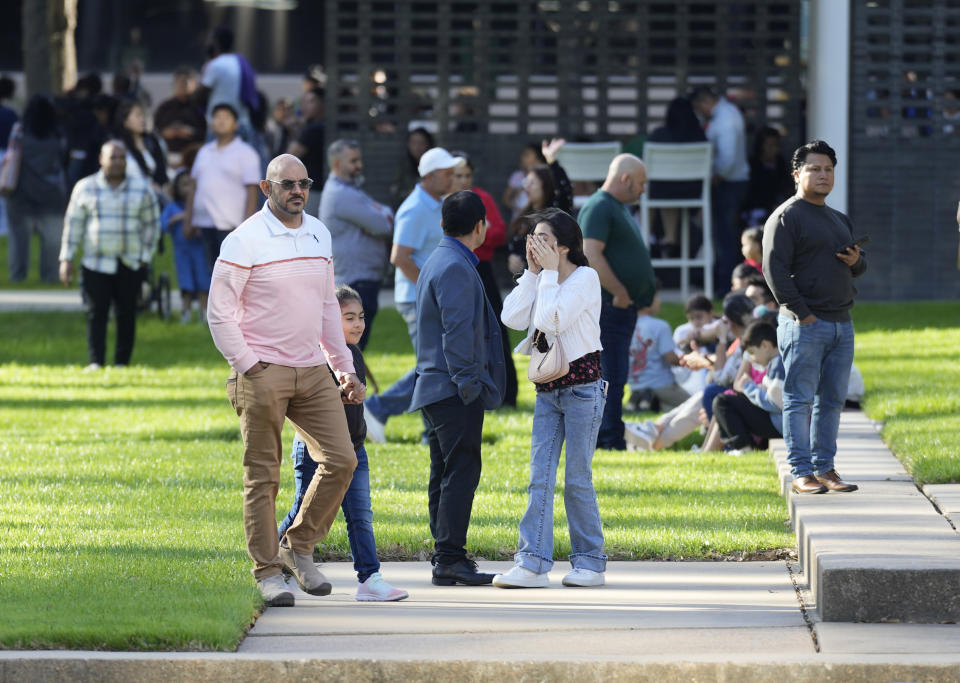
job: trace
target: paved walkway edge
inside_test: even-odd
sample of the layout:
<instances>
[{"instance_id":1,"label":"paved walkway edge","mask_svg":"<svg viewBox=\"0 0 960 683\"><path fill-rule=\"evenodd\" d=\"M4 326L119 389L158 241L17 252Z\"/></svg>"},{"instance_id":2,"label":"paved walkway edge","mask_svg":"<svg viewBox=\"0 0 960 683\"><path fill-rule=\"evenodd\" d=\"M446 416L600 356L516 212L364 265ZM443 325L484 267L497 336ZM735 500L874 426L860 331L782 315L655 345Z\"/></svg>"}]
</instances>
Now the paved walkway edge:
<instances>
[{"instance_id":1,"label":"paved walkway edge","mask_svg":"<svg viewBox=\"0 0 960 683\"><path fill-rule=\"evenodd\" d=\"M950 523L918 489L898 459L888 450L871 421L860 411L844 411L841 421L835 466L844 478L861 486L859 492L796 496L791 490L792 479L783 441L772 441L772 450L798 541L799 559L818 617L823 621L928 623L955 623L960 621L960 536Z\"/></svg>"},{"instance_id":2,"label":"paved walkway edge","mask_svg":"<svg viewBox=\"0 0 960 683\"><path fill-rule=\"evenodd\" d=\"M955 681L960 674L960 655L888 656L793 658L771 655L769 659L698 660L692 657L682 662L648 659L617 661L555 661L369 660L305 659L291 660L286 656L249 658L238 655L171 653L134 654L74 653L33 653L20 657L0 657L0 682L26 681L127 683L177 680L246 682L253 681L300 680L344 681L414 680L422 682L532 680L542 681L583 680L627 681L647 680L723 680L744 683L769 680L854 683L893 680Z\"/></svg>"}]
</instances>

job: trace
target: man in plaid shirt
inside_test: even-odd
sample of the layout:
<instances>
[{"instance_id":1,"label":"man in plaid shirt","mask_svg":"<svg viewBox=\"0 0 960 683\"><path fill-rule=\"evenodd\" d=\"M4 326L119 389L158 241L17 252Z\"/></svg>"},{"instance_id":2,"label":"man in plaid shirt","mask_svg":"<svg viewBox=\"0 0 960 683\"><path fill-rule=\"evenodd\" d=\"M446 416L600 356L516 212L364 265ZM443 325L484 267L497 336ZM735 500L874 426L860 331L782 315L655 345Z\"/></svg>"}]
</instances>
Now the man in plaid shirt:
<instances>
[{"instance_id":1,"label":"man in plaid shirt","mask_svg":"<svg viewBox=\"0 0 960 683\"><path fill-rule=\"evenodd\" d=\"M114 306L117 325L116 366L125 366L129 363L134 343L136 304L146 265L151 259L159 232L159 206L154 192L144 181L126 174L126 149L122 141L110 140L102 146L99 160L101 171L79 181L74 187L65 216L60 257L60 280L68 287L73 277L73 259L79 247L83 254L81 284L87 305L87 339L90 364L87 371L100 369L105 363L106 330L111 302Z\"/></svg>"}]
</instances>

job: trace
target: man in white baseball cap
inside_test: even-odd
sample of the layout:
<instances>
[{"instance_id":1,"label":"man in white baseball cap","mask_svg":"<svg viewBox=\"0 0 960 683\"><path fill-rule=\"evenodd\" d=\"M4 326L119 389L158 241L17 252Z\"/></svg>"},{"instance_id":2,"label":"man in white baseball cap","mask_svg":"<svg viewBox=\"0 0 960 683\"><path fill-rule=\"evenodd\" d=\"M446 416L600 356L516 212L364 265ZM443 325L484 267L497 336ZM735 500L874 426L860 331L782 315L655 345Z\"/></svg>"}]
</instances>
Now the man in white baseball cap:
<instances>
[{"instance_id":1,"label":"man in white baseball cap","mask_svg":"<svg viewBox=\"0 0 960 683\"><path fill-rule=\"evenodd\" d=\"M418 169L421 180L400 206L395 217L393 243L390 260L396 268L394 297L397 310L405 321L412 344L416 348L416 284L421 268L442 239L441 214L442 199L452 188L453 169L466 161L462 158L453 156L444 148L436 147L424 153L419 162ZM369 438L377 443L385 441L385 424L389 417L408 412L416 379L415 369L411 369L386 391L368 397L365 402L365 414Z\"/></svg>"}]
</instances>

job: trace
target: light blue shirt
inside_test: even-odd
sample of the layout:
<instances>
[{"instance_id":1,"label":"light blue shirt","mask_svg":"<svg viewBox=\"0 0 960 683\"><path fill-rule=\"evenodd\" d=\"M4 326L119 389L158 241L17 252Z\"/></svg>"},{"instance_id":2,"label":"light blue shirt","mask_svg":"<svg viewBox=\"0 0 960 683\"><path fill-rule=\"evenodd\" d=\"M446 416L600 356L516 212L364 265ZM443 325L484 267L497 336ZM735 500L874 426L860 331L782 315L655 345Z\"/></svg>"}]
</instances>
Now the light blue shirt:
<instances>
[{"instance_id":1,"label":"light blue shirt","mask_svg":"<svg viewBox=\"0 0 960 683\"><path fill-rule=\"evenodd\" d=\"M421 270L427 259L437 247L443 236L442 226L441 201L435 199L418 184L398 209L395 220L393 243L413 249L410 257ZM396 303L414 303L416 299L416 283L409 280L398 267L395 274L395 285L394 298Z\"/></svg>"},{"instance_id":2,"label":"light blue shirt","mask_svg":"<svg viewBox=\"0 0 960 683\"><path fill-rule=\"evenodd\" d=\"M631 389L659 389L670 385L675 382L671 369L663 359L663 355L675 349L670 327L665 321L645 314L638 316L630 347L630 368L628 381Z\"/></svg>"},{"instance_id":3,"label":"light blue shirt","mask_svg":"<svg viewBox=\"0 0 960 683\"><path fill-rule=\"evenodd\" d=\"M720 97L712 112L706 131L706 136L713 146L713 172L724 180L733 182L749 180L749 164L747 158L745 123L739 108L724 97Z\"/></svg>"}]
</instances>

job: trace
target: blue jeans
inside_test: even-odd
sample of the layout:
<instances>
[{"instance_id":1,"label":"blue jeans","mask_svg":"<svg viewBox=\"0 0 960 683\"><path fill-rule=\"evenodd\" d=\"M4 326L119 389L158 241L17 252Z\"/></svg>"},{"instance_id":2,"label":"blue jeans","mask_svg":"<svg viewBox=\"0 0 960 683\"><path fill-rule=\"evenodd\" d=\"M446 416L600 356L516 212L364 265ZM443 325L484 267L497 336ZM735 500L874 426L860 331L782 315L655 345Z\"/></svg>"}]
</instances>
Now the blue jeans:
<instances>
[{"instance_id":1,"label":"blue jeans","mask_svg":"<svg viewBox=\"0 0 960 683\"><path fill-rule=\"evenodd\" d=\"M549 572L553 564L553 505L555 485L562 444L566 441L564 493L564 501L572 547L570 558L571 566L601 572L605 570L607 556L603 552L604 541L596 494L592 481L591 465L605 400L602 379L597 382L538 393L536 400L531 443L530 477L528 506L520 522L518 551L514 559L516 564L537 573Z\"/></svg>"},{"instance_id":2,"label":"blue jeans","mask_svg":"<svg viewBox=\"0 0 960 683\"><path fill-rule=\"evenodd\" d=\"M380 569L372 523L372 511L370 495L368 458L364 446L356 450L357 464L352 480L341 504L346 523L349 543L354 563L354 568L361 583ZM319 465L310 456L306 443L296 438L293 443L292 458L294 462L295 486L295 493L292 507L278 529L281 538L288 527L292 525L298 513L305 493Z\"/></svg>"},{"instance_id":3,"label":"blue jeans","mask_svg":"<svg viewBox=\"0 0 960 683\"><path fill-rule=\"evenodd\" d=\"M836 323L818 319L815 323L803 325L781 314L777 330L778 344L786 373L783 394L783 434L788 453L788 462L795 478L828 472L833 469L840 417L848 389L849 376L854 354L854 336L853 325L851 321Z\"/></svg>"},{"instance_id":4,"label":"blue jeans","mask_svg":"<svg viewBox=\"0 0 960 683\"><path fill-rule=\"evenodd\" d=\"M405 374L386 390L379 394L374 394L364 400L364 408L372 414L380 422L385 423L390 416L402 414L408 411L412 399L416 378L416 372L415 367ZM416 349L416 306L415 302L403 303L397 302L396 307L406 324L412 344Z\"/></svg>"},{"instance_id":5,"label":"blue jeans","mask_svg":"<svg viewBox=\"0 0 960 683\"><path fill-rule=\"evenodd\" d=\"M622 418L622 404L624 388L629 372L629 349L637 318L636 308L619 309L603 300L600 318L601 342L603 348L601 358L603 377L609 384L601 423L596 444L598 448L625 450L624 425Z\"/></svg>"},{"instance_id":6,"label":"blue jeans","mask_svg":"<svg viewBox=\"0 0 960 683\"><path fill-rule=\"evenodd\" d=\"M714 399L728 389L731 387L729 387L713 383L709 383L704 389L701 404L705 411L708 419L712 419L713 415L713 405Z\"/></svg>"}]
</instances>

